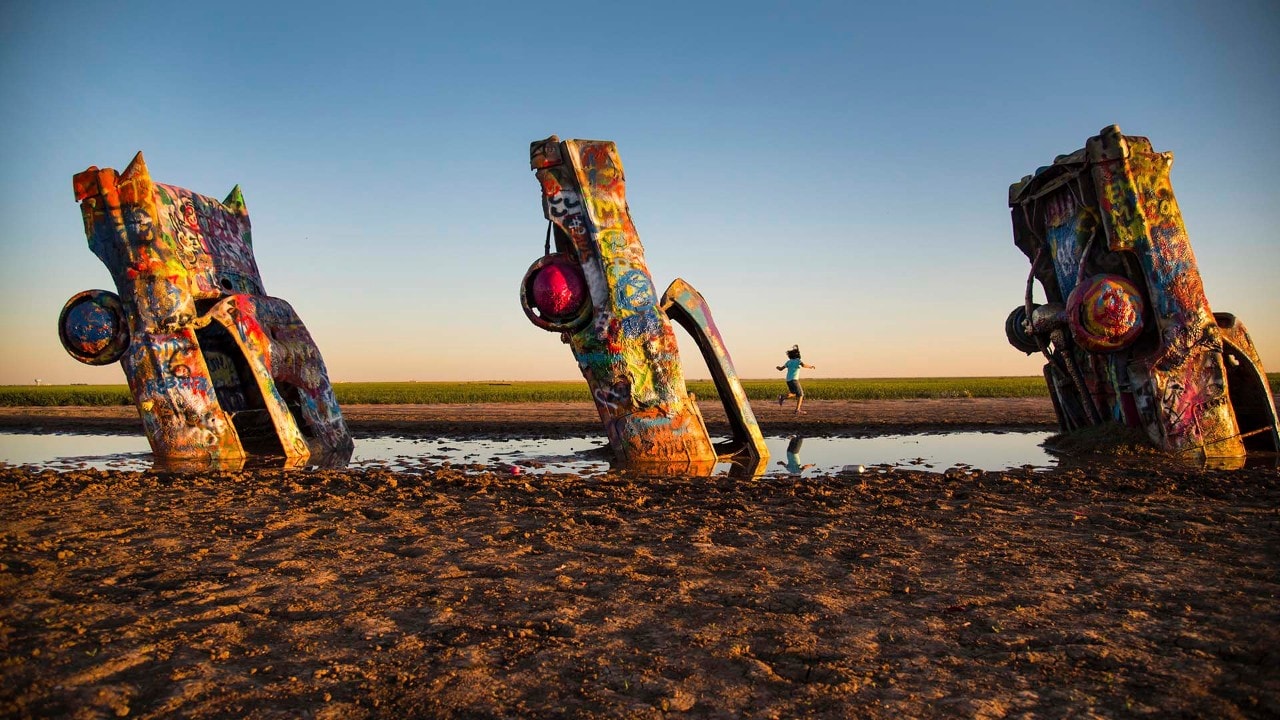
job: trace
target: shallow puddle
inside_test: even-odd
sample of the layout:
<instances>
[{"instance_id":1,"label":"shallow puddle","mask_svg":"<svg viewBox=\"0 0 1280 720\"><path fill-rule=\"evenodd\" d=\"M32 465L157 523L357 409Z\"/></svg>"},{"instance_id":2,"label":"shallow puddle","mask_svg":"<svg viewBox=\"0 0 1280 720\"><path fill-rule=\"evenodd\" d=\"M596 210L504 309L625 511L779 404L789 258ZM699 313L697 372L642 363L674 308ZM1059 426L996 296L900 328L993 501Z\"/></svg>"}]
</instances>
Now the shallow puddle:
<instances>
[{"instance_id":1,"label":"shallow puddle","mask_svg":"<svg viewBox=\"0 0 1280 720\"><path fill-rule=\"evenodd\" d=\"M862 438L814 437L766 437L771 456L768 463L751 469L725 462L717 463L711 472L749 475L784 474L807 476L901 468L940 472L953 467L992 471L1028 466L1039 469L1053 468L1058 461L1040 446L1050 433L961 432L937 434L893 435ZM380 436L357 439L350 461L335 464L356 469L384 468L399 471L430 470L446 464L462 469L531 472L569 472L586 475L625 468L615 467L605 438L590 437L554 439L463 439ZM0 433L0 463L61 471L92 469L145 471L159 468L144 437L120 435ZM284 461L278 458L254 458L247 467L283 467Z\"/></svg>"}]
</instances>

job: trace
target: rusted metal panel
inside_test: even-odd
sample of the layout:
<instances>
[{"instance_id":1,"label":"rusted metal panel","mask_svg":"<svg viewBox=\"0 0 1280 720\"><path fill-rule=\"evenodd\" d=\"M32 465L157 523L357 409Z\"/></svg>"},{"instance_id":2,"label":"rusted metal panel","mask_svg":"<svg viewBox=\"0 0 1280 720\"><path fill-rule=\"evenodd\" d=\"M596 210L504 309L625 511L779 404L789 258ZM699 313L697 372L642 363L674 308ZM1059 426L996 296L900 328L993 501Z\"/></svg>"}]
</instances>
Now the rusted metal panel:
<instances>
[{"instance_id":1,"label":"rusted metal panel","mask_svg":"<svg viewBox=\"0 0 1280 720\"><path fill-rule=\"evenodd\" d=\"M623 168L614 144L606 141L565 140L553 137L531 144L531 165L542 188L544 216L549 220L547 254L532 265L521 285L521 305L536 326L559 333L571 349L590 388L615 454L624 462L714 462L717 456L696 403L687 393L674 330L657 294L626 201ZM706 342L722 376L736 380L732 364L702 298L680 281L675 294L690 304L684 307L700 347ZM747 457L768 457L744 394L727 384L720 390L732 417L745 418L735 430Z\"/></svg>"},{"instance_id":2,"label":"rusted metal panel","mask_svg":"<svg viewBox=\"0 0 1280 720\"><path fill-rule=\"evenodd\" d=\"M319 353L305 326L286 302L266 295L254 256L249 218L238 186L221 202L185 189L153 182L140 152L123 172L93 167L75 176L73 184L81 208L89 246L111 272L118 294L100 290L80 292L67 303L59 320L59 336L70 354L82 362L101 364L120 360L155 455L165 459L213 460L234 463L249 453L280 454L294 462L319 455L337 459L349 454L353 446Z\"/></svg>"},{"instance_id":3,"label":"rusted metal panel","mask_svg":"<svg viewBox=\"0 0 1280 720\"><path fill-rule=\"evenodd\" d=\"M1144 428L1154 444L1175 453L1196 453L1209 457L1241 457L1250 448L1273 450L1280 446L1280 428L1262 364L1243 326L1230 315L1212 313L1170 181L1171 153L1157 153L1147 138L1123 135L1114 125L1087 141L1085 147L1011 186L1010 195L1015 245L1033 262L1023 305L1012 312L1005 326L1012 345L1025 352L1042 351L1047 359L1046 375L1063 430L1113 421ZM1031 302L1032 282L1039 279L1048 302L1040 307Z\"/></svg>"}]
</instances>

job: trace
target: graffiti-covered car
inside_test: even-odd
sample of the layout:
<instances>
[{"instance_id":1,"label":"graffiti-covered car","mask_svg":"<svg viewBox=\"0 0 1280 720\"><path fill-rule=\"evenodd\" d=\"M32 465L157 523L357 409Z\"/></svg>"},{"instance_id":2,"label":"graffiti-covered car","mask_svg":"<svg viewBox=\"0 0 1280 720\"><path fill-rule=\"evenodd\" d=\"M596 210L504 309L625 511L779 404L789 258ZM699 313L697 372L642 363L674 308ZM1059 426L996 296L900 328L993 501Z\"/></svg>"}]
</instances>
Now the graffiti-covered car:
<instances>
[{"instance_id":1,"label":"graffiti-covered car","mask_svg":"<svg viewBox=\"0 0 1280 720\"><path fill-rule=\"evenodd\" d=\"M623 168L614 142L564 139L554 136L531 144L531 166L541 186L543 212L549 224L544 254L527 272L521 285L520 302L529 319L539 328L558 333L570 347L590 390L616 456L627 463L688 463L708 469L720 456L736 455L757 468L769 455L720 333L702 296L684 280L676 278L660 297L657 293L626 201ZM716 384L734 436L734 443L721 454L713 444L695 399L687 391L671 319L686 329L696 342Z\"/></svg>"},{"instance_id":2,"label":"graffiti-covered car","mask_svg":"<svg viewBox=\"0 0 1280 720\"><path fill-rule=\"evenodd\" d=\"M1020 351L1045 355L1044 373L1062 430L1067 431L1113 422L1144 429L1153 444L1167 451L1211 457L1243 457L1248 450L1275 451L1280 445L1275 407L1263 366L1243 323L1232 315L1211 311L1170 180L1172 153L1155 151L1147 138L1123 135L1116 125L1087 140L1084 148L1058 159L1009 187L1014 243L1032 263L1022 304L1011 312L1004 325L1010 343ZM1047 301L1039 305L1032 300L1037 280Z\"/></svg>"},{"instance_id":3,"label":"graffiti-covered car","mask_svg":"<svg viewBox=\"0 0 1280 720\"><path fill-rule=\"evenodd\" d=\"M349 454L353 445L318 350L306 328L287 301L266 295L254 256L249 217L238 185L223 201L152 181L140 152L123 172L91 167L73 178L76 199L80 202L89 247L110 271L117 291L91 290L75 294L64 307L58 322L60 339L70 355L81 362L99 365L120 361L154 453L162 459L233 460L255 452L302 460L312 456Z\"/></svg>"}]
</instances>

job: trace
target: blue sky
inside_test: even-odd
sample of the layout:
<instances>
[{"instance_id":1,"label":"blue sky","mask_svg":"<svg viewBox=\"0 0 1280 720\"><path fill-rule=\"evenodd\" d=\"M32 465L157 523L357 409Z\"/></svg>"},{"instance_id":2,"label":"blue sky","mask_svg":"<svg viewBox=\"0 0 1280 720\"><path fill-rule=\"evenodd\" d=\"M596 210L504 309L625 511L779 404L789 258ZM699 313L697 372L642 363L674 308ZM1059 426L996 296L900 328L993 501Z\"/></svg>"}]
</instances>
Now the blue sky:
<instances>
[{"instance_id":1,"label":"blue sky","mask_svg":"<svg viewBox=\"0 0 1280 720\"><path fill-rule=\"evenodd\" d=\"M315 337L334 381L580 378L567 346L526 321L517 292L526 268L541 254L544 230L537 184L527 166L528 142L551 135L614 140L627 170L629 204L657 286L683 276L708 299L742 377L772 377L786 347L799 342L817 377L1038 374L1041 362L1007 346L1001 325L1021 296L1028 262L1011 244L1007 186L1113 123L1174 153L1173 182L1213 309L1241 316L1270 370L1280 370L1280 207L1275 172L1280 143L1280 11L1274 2L1183 3L639 3L613 10L608 3L264 3L242 4L0 2L0 292L0 383L124 381L118 366L83 367L60 349L55 322L64 300L81 289L112 286L107 271L87 248L70 178L90 165L121 169L142 149L155 179L219 198L240 183L252 218L256 255L268 292L291 302ZM685 341L686 374L706 377L693 344Z\"/></svg>"}]
</instances>

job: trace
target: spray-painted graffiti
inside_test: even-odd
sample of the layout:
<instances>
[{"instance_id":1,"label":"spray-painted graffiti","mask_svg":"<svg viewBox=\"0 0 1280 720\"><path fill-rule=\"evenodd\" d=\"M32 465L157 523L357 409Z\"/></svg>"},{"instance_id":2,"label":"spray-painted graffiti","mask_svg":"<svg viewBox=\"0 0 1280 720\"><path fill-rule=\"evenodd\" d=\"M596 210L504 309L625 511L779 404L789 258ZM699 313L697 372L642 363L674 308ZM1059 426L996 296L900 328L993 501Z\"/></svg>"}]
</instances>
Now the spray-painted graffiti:
<instances>
[{"instance_id":1,"label":"spray-painted graffiti","mask_svg":"<svg viewBox=\"0 0 1280 720\"><path fill-rule=\"evenodd\" d=\"M1280 450L1280 432L1273 398L1262 365L1243 325L1231 315L1211 312L1169 178L1173 153L1156 153L1146 138L1124 135L1114 125L1087 141L1085 147L1011 186L1010 196L1015 244L1032 262L1023 303L1005 321L1010 344L1027 353L1042 352L1048 361L1044 371L1063 431L1113 421L1144 429L1153 442L1166 450L1212 457L1241 457L1249 450ZM1039 280L1048 301L1042 306L1031 301L1035 281Z\"/></svg>"},{"instance_id":2,"label":"spray-painted graffiti","mask_svg":"<svg viewBox=\"0 0 1280 720\"><path fill-rule=\"evenodd\" d=\"M633 463L686 462L713 467L717 457L695 399L687 393L671 319L678 321L694 337L712 373L734 432L737 453L757 464L769 457L759 429L705 301L685 281L677 279L661 297L657 293L626 203L623 169L614 144L606 141L565 140L554 137L531 144L531 164L542 189L544 215L549 222L546 252L526 273L521 289L521 303L528 317L537 326L557 333L570 346L587 383L618 459Z\"/></svg>"},{"instance_id":3,"label":"spray-painted graffiti","mask_svg":"<svg viewBox=\"0 0 1280 720\"><path fill-rule=\"evenodd\" d=\"M317 347L288 303L266 295L253 254L249 218L238 186L223 202L173 186L153 183L140 152L123 172L92 167L73 178L90 248L111 271L118 294L100 290L80 292L66 304L59 321L60 338L70 354L84 363L103 364L120 360L155 455L167 460L243 461L246 453L281 454L295 462L314 456L341 463L353 447Z\"/></svg>"}]
</instances>

